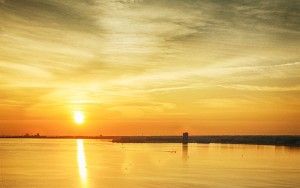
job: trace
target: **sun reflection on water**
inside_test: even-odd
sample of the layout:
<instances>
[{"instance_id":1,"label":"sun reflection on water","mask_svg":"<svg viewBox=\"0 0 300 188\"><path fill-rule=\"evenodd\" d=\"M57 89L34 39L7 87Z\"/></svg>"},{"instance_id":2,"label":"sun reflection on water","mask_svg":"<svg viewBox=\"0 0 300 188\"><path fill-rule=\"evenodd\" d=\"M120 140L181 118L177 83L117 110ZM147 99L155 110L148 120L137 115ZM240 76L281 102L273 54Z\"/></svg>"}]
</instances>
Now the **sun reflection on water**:
<instances>
[{"instance_id":1,"label":"sun reflection on water","mask_svg":"<svg viewBox=\"0 0 300 188\"><path fill-rule=\"evenodd\" d=\"M77 139L77 156L78 168L81 181L84 187L86 187L87 179L87 174L86 163L84 147L84 141L81 139Z\"/></svg>"}]
</instances>

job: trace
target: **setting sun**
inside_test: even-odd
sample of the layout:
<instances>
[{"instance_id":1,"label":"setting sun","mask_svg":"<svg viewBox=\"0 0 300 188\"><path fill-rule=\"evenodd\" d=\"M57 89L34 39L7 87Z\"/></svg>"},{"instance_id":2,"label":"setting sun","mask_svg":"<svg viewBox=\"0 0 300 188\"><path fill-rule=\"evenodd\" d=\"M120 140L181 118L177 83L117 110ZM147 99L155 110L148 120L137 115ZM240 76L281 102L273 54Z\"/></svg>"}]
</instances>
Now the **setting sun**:
<instances>
[{"instance_id":1,"label":"setting sun","mask_svg":"<svg viewBox=\"0 0 300 188\"><path fill-rule=\"evenodd\" d=\"M79 125L80 124L84 123L84 121L85 117L82 111L75 111L74 114L74 119L75 123Z\"/></svg>"}]
</instances>

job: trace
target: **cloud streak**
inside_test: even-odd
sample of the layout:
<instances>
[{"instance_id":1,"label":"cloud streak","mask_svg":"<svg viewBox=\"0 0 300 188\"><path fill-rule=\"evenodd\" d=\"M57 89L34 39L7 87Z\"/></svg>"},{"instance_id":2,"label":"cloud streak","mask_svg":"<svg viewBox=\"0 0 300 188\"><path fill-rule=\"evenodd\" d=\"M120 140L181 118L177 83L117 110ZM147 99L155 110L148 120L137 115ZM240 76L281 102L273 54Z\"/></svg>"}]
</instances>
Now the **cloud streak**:
<instances>
[{"instance_id":1,"label":"cloud streak","mask_svg":"<svg viewBox=\"0 0 300 188\"><path fill-rule=\"evenodd\" d=\"M69 0L65 1L53 0L1 0L0 8L0 113L10 109L11 114L22 111L22 118L38 117L42 119L61 118L67 112L78 108L94 109L90 116L97 117L94 113L115 114L116 118L137 120L157 117L158 122L171 117L176 118L196 119L208 113L196 102L204 99L216 101L217 105L212 105L216 111L210 111L208 117L211 121L220 116L236 116L226 112L221 115L219 110L228 102L223 97L268 101L275 107L280 97L289 100L299 97L300 78L299 35L299 4L297 0L254 1L234 0L225 1L219 0L187 1L173 0L137 0L133 1L121 0L102 1L98 0ZM292 112L284 120L288 123L292 118L300 117L299 113L294 113L296 107L281 103L277 106L280 112L274 112L271 107L264 109L264 114ZM244 119L250 119L259 115L253 111L246 113L247 109L233 105L234 110L242 113ZM56 105L58 109L55 113L46 107ZM49 111L49 117L40 114L39 110ZM170 104L173 108L166 108L163 104ZM134 101L140 101L135 105L129 105Z\"/></svg>"}]
</instances>

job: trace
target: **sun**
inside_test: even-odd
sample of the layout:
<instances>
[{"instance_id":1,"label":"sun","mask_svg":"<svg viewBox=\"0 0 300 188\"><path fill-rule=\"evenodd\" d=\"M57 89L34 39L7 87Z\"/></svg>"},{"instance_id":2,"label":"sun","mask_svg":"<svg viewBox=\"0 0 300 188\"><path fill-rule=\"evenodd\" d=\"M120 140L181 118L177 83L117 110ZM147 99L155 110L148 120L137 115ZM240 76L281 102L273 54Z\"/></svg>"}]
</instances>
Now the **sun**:
<instances>
[{"instance_id":1,"label":"sun","mask_svg":"<svg viewBox=\"0 0 300 188\"><path fill-rule=\"evenodd\" d=\"M74 111L74 115L73 113L74 118L74 122L79 125L84 123L85 117L83 112L81 111Z\"/></svg>"}]
</instances>

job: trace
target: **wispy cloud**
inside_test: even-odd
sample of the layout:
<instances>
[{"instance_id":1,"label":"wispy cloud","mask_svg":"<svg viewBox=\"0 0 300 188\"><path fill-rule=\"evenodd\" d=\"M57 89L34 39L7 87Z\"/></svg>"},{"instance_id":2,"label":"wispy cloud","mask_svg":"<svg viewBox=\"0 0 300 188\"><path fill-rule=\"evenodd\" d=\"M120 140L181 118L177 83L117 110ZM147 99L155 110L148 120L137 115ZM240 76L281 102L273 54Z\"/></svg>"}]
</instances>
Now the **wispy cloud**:
<instances>
[{"instance_id":1,"label":"wispy cloud","mask_svg":"<svg viewBox=\"0 0 300 188\"><path fill-rule=\"evenodd\" d=\"M256 1L232 0L228 1L216 0L191 1L171 0L127 0L111 0L107 1L93 0L82 1L78 0L1 0L0 8L0 113L4 112L8 107L17 110L22 108L25 115L37 113L39 107L47 111L49 106L58 105L60 110L49 114L61 113L72 108L102 106L97 108L100 112L121 114L130 111L125 117L157 117L163 119L171 114L187 118L194 118L206 113L197 101L208 98L215 104L240 104L223 98L243 97L241 100L250 98L260 101L268 101L275 105L277 98L293 99L299 97L300 72L299 41L299 4L297 0ZM282 110L288 111L294 107L280 103ZM140 101L135 105L129 105L134 101ZM256 116L250 113L249 118ZM168 108L167 104L171 104L172 108ZM216 109L223 105L215 105Z\"/></svg>"}]
</instances>

